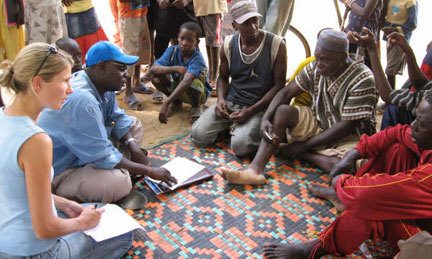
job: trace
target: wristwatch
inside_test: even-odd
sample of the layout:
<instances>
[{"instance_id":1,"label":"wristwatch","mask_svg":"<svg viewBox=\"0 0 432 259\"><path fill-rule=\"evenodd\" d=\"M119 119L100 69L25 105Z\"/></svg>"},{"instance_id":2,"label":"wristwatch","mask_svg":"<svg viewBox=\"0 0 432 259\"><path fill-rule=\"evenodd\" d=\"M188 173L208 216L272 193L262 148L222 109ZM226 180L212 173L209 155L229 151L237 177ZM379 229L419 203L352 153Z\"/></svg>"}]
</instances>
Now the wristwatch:
<instances>
[{"instance_id":1,"label":"wristwatch","mask_svg":"<svg viewBox=\"0 0 432 259\"><path fill-rule=\"evenodd\" d=\"M127 146L132 142L136 142L135 138L132 137L128 139L123 143Z\"/></svg>"}]
</instances>

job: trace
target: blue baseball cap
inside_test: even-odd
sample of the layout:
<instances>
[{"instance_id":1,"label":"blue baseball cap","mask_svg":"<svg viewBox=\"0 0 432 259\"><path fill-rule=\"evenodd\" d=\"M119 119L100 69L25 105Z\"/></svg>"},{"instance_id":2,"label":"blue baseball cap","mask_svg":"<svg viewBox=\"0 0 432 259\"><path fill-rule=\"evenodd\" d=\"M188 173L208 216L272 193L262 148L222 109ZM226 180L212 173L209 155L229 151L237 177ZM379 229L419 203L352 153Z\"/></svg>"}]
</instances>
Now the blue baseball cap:
<instances>
[{"instance_id":1,"label":"blue baseball cap","mask_svg":"<svg viewBox=\"0 0 432 259\"><path fill-rule=\"evenodd\" d=\"M121 49L116 45L108 41L99 41L90 47L85 57L86 62L86 66L89 67L97 64L98 62L103 61L114 60L128 65L132 65L136 63L139 58L138 56L128 55L121 51Z\"/></svg>"}]
</instances>

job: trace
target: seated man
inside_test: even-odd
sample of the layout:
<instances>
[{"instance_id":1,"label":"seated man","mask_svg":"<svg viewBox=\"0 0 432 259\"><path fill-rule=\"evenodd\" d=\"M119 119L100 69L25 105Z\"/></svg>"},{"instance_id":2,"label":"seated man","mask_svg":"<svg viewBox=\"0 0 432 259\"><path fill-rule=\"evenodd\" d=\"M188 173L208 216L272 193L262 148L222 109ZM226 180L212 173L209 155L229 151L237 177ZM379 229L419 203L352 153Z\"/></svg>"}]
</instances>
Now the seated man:
<instances>
[{"instance_id":1,"label":"seated man","mask_svg":"<svg viewBox=\"0 0 432 259\"><path fill-rule=\"evenodd\" d=\"M71 38L66 37L60 39L55 42L55 45L59 48L63 50L67 53L71 55L74 61L74 64L72 68L72 73L74 73L80 70L82 70L82 53L79 45L78 42Z\"/></svg>"},{"instance_id":2,"label":"seated man","mask_svg":"<svg viewBox=\"0 0 432 259\"><path fill-rule=\"evenodd\" d=\"M61 110L57 111L47 109L42 112L38 124L49 134L53 141L53 165L54 169L53 192L58 195L82 202L114 202L127 195L132 190L130 175L147 175L155 179L159 179L169 184L176 181L166 169L148 167L148 159L139 146L143 133L141 121L127 115L118 107L114 91L118 91L126 82L127 70L127 65L133 65L139 57L126 55L115 45L106 41L100 41L91 47L86 56L87 68L73 74L71 81L73 92L65 102ZM123 156L110 140L111 138L120 143L119 147L130 153L130 160Z\"/></svg>"},{"instance_id":3,"label":"seated man","mask_svg":"<svg viewBox=\"0 0 432 259\"><path fill-rule=\"evenodd\" d=\"M355 61L348 57L348 41L345 33L326 28L319 35L315 52L316 60L311 62L300 72L298 76L277 94L270 104L262 119L261 126L261 142L257 154L247 169L241 171L222 169L223 175L229 182L237 184L265 184L264 169L266 164L277 149L289 158L303 159L313 163L325 172L329 172L335 163L339 161L343 154L357 143L360 135L364 133L371 135L375 132L375 108L377 101L377 96L372 72L360 61ZM293 106L289 105L292 98L303 92L309 92L312 97L312 106ZM284 139L287 134L288 144L279 145Z\"/></svg>"},{"instance_id":4,"label":"seated man","mask_svg":"<svg viewBox=\"0 0 432 259\"><path fill-rule=\"evenodd\" d=\"M331 188L315 188L315 193L333 202L338 210L345 210L321 234L319 239L300 244L287 245L283 244L274 244L266 245L264 252L267 258L318 258L325 254L343 255L353 253L366 240L380 238L388 241L394 253L398 252L398 240L406 239L423 230L431 232L432 228L432 150L432 96L429 92L419 105L416 111L416 119L411 126L407 125L390 127L372 136L363 135L359 143L333 168L329 178ZM369 161L356 172L354 163L361 158L369 158ZM420 162L416 159L420 155Z\"/></svg>"},{"instance_id":5,"label":"seated man","mask_svg":"<svg viewBox=\"0 0 432 259\"><path fill-rule=\"evenodd\" d=\"M220 53L221 64L217 81L217 103L206 110L200 118L192 127L191 136L195 146L204 147L209 145L215 141L219 133L230 128L231 132L231 148L236 155L243 156L254 154L259 146L259 127L262 116L268 105L278 91L284 86L286 74L286 48L282 38L266 31L259 30L259 15L253 2L241 1L232 6L230 13L234 21L233 25L239 32L226 38Z\"/></svg>"},{"instance_id":6,"label":"seated man","mask_svg":"<svg viewBox=\"0 0 432 259\"><path fill-rule=\"evenodd\" d=\"M201 105L206 101L211 89L211 87L207 80L207 68L204 60L198 48L199 38L201 34L201 29L198 24L191 22L186 22L180 26L180 30L178 36L178 45L169 47L160 58L156 60L154 64L146 75L146 77L152 77L152 84L159 90L169 97L162 105L159 115L159 121L162 123L167 123L168 114L181 109L182 102L191 104L190 122L193 123L201 114Z\"/></svg>"},{"instance_id":7,"label":"seated man","mask_svg":"<svg viewBox=\"0 0 432 259\"><path fill-rule=\"evenodd\" d=\"M377 89L381 97L386 103L391 104L387 107L383 116L381 130L389 126L394 126L399 123L404 124L410 124L415 118L415 111L426 92L432 90L432 84L421 70L417 64L415 55L404 35L397 33L393 33L388 36L389 43L401 49L405 53L408 69L409 79L401 89L393 90L383 71L380 61L377 47L374 36L369 30L365 28L365 35L361 36L354 31L352 41L358 42L367 48L376 82Z\"/></svg>"}]
</instances>

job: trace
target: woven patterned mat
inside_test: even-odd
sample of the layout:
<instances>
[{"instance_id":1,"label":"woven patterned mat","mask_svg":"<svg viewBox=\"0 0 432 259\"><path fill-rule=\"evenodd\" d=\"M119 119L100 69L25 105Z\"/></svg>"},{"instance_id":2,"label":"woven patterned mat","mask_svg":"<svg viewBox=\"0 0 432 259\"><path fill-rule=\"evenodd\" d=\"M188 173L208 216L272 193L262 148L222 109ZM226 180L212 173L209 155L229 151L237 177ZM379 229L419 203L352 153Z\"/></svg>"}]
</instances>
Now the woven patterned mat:
<instances>
[{"instance_id":1,"label":"woven patterned mat","mask_svg":"<svg viewBox=\"0 0 432 259\"><path fill-rule=\"evenodd\" d=\"M314 196L307 188L308 183L326 183L327 175L322 175L319 170L299 161L288 161L281 158L272 158L266 168L269 179L265 186L258 187L231 185L224 181L218 170L223 167L239 169L249 164L250 160L237 158L225 143L218 143L211 148L198 149L192 145L190 137L185 137L150 150L149 155L153 166L159 166L178 156L194 159L205 166L215 174L213 180L207 181L167 194L156 196L140 181L134 187L147 195L149 201L143 210L127 210L145 229L144 237L137 237L126 258L262 258L262 246L268 242L298 243L314 238L335 218L336 210L327 202ZM368 247L374 258L387 256L380 244L369 243ZM345 258L363 258L360 251Z\"/></svg>"}]
</instances>

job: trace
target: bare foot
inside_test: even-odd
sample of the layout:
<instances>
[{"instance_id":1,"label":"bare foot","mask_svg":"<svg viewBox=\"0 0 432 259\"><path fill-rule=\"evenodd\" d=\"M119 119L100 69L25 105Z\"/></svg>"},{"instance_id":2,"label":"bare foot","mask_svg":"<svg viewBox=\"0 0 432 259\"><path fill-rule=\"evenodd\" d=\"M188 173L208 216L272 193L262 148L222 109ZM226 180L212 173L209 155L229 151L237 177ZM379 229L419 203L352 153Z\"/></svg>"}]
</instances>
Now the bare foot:
<instances>
[{"instance_id":1,"label":"bare foot","mask_svg":"<svg viewBox=\"0 0 432 259\"><path fill-rule=\"evenodd\" d=\"M279 243L267 244L264 246L263 250L265 257L269 259L278 258L301 259L305 259L309 257L315 245L317 244L318 240L311 241L299 244L283 244ZM321 248L316 251L314 258L318 258L323 255L328 253Z\"/></svg>"},{"instance_id":2,"label":"bare foot","mask_svg":"<svg viewBox=\"0 0 432 259\"><path fill-rule=\"evenodd\" d=\"M259 174L255 171L251 169L247 169L243 171L222 168L222 175L224 179L233 184L243 184L258 185L262 185L266 183L266 180L264 176L265 175Z\"/></svg>"},{"instance_id":3,"label":"bare foot","mask_svg":"<svg viewBox=\"0 0 432 259\"><path fill-rule=\"evenodd\" d=\"M324 187L316 184L309 184L308 189L313 192L316 196L329 200L334 206L337 210L341 212L345 210L345 206L344 205L339 199L336 193L333 188Z\"/></svg>"}]
</instances>

